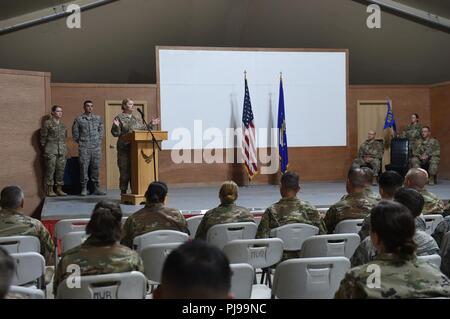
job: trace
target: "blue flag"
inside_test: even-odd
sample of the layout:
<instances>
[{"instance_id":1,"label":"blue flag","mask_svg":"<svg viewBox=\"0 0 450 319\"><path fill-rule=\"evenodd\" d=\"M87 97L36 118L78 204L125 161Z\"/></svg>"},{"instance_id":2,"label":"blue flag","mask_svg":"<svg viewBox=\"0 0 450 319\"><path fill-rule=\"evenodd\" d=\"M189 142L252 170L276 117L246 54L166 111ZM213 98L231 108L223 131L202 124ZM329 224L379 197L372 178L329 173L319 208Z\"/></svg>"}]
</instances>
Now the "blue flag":
<instances>
[{"instance_id":1,"label":"blue flag","mask_svg":"<svg viewBox=\"0 0 450 319\"><path fill-rule=\"evenodd\" d=\"M282 80L280 77L279 105L278 110L278 129L279 151L280 165L281 173L285 173L287 169L288 163L288 147L287 143L286 124L285 115L284 96Z\"/></svg>"},{"instance_id":2,"label":"blue flag","mask_svg":"<svg viewBox=\"0 0 450 319\"><path fill-rule=\"evenodd\" d=\"M392 128L395 133L396 131L396 125L393 112L392 113L391 107L389 99L387 102L388 104L388 108L385 121L384 129Z\"/></svg>"}]
</instances>

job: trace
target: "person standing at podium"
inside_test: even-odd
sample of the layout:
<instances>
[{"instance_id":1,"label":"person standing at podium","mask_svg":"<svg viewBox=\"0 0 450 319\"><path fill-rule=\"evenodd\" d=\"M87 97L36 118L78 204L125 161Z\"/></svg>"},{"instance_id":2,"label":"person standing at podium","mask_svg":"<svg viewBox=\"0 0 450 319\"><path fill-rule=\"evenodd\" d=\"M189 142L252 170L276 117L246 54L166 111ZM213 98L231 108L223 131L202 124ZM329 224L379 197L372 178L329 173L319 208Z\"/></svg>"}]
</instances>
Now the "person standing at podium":
<instances>
[{"instance_id":1,"label":"person standing at podium","mask_svg":"<svg viewBox=\"0 0 450 319\"><path fill-rule=\"evenodd\" d=\"M136 130L146 130L148 129L153 130L159 122L159 118L153 118L151 122L146 126L143 121L137 118L133 115L134 103L132 100L127 98L122 101L122 113L121 113L115 117L111 130L112 135L119 138L117 142L117 160L120 176L120 186L121 194L126 194L127 192L131 177L131 159L130 155L131 147L130 143L121 140L120 137Z\"/></svg>"}]
</instances>

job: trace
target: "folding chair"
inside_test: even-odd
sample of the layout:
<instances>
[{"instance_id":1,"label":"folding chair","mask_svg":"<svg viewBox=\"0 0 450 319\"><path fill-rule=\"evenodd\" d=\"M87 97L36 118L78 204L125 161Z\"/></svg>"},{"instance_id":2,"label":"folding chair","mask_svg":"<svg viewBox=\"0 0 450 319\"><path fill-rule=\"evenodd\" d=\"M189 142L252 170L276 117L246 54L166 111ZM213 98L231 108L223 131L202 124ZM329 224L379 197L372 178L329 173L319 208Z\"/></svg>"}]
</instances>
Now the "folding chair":
<instances>
[{"instance_id":1,"label":"folding chair","mask_svg":"<svg viewBox=\"0 0 450 319\"><path fill-rule=\"evenodd\" d=\"M254 269L251 265L244 263L239 263L235 264L229 264L232 271L231 286L230 290L236 299L248 299L251 297L252 293L254 274Z\"/></svg>"},{"instance_id":2,"label":"folding chair","mask_svg":"<svg viewBox=\"0 0 450 319\"><path fill-rule=\"evenodd\" d=\"M199 226L204 215L198 215L186 219L186 220L190 234L190 239L195 238L196 232Z\"/></svg>"},{"instance_id":3,"label":"folding chair","mask_svg":"<svg viewBox=\"0 0 450 319\"><path fill-rule=\"evenodd\" d=\"M207 232L207 242L221 249L229 242L233 240L244 239L254 239L256 234L257 228L256 224L253 222L239 222L235 223L219 224L211 227Z\"/></svg>"},{"instance_id":4,"label":"folding chair","mask_svg":"<svg viewBox=\"0 0 450 319\"><path fill-rule=\"evenodd\" d=\"M346 273L350 268L350 261L345 257L323 257L319 258L306 258L290 259L283 262L278 265L275 271L272 293L273 297L285 299L332 299Z\"/></svg>"},{"instance_id":5,"label":"folding chair","mask_svg":"<svg viewBox=\"0 0 450 319\"><path fill-rule=\"evenodd\" d=\"M330 235L326 235L314 236L309 238L305 240L302 247L301 256L302 258L323 257L335 257L339 256L346 257L350 259L354 253L360 242L360 238L358 234L332 234Z\"/></svg>"},{"instance_id":6,"label":"folding chair","mask_svg":"<svg viewBox=\"0 0 450 319\"><path fill-rule=\"evenodd\" d=\"M88 236L85 231L81 231L77 232L70 232L63 236L62 241L61 239L62 253L63 253L71 249L80 245L86 240Z\"/></svg>"},{"instance_id":7,"label":"folding chair","mask_svg":"<svg viewBox=\"0 0 450 319\"><path fill-rule=\"evenodd\" d=\"M442 215L438 214L430 214L428 215L422 215L423 219L424 218L426 225L426 233L431 235L434 231L440 222L443 221L444 217Z\"/></svg>"},{"instance_id":8,"label":"folding chair","mask_svg":"<svg viewBox=\"0 0 450 319\"><path fill-rule=\"evenodd\" d=\"M79 277L79 282L71 282L73 279L69 277L59 284L56 298L59 299L144 299L146 295L147 281L146 277L140 272L132 271L133 272L105 274L101 275L83 276Z\"/></svg>"},{"instance_id":9,"label":"folding chair","mask_svg":"<svg viewBox=\"0 0 450 319\"><path fill-rule=\"evenodd\" d=\"M55 268L58 262L58 255L60 242L65 235L71 232L85 231L86 226L89 222L90 219L85 218L81 219L67 219L58 221L55 226Z\"/></svg>"},{"instance_id":10,"label":"folding chair","mask_svg":"<svg viewBox=\"0 0 450 319\"><path fill-rule=\"evenodd\" d=\"M427 262L434 265L439 269L440 269L441 263L441 256L440 256L436 254L432 254L434 255L429 255L417 256L417 259L421 261Z\"/></svg>"},{"instance_id":11,"label":"folding chair","mask_svg":"<svg viewBox=\"0 0 450 319\"><path fill-rule=\"evenodd\" d=\"M25 299L45 299L45 295L43 291L39 289L30 288L18 286L10 286L9 289L8 294L10 294L14 296L19 296Z\"/></svg>"},{"instance_id":12,"label":"folding chair","mask_svg":"<svg viewBox=\"0 0 450 319\"><path fill-rule=\"evenodd\" d=\"M185 233L177 231L171 230L157 230L159 231L154 231L146 233L142 235L135 237L133 241L133 248L139 252L146 247L150 245L156 244L169 243L181 243L189 240L189 236Z\"/></svg>"},{"instance_id":13,"label":"folding chair","mask_svg":"<svg viewBox=\"0 0 450 319\"><path fill-rule=\"evenodd\" d=\"M11 254L16 264L16 270L11 285L21 286L25 286L29 287L35 285L39 289L45 290L45 260L43 256L38 253L34 252L28 252L22 253Z\"/></svg>"},{"instance_id":14,"label":"folding chair","mask_svg":"<svg viewBox=\"0 0 450 319\"><path fill-rule=\"evenodd\" d=\"M271 230L270 237L275 238L273 237L280 238L283 242L283 249L286 251L297 251L301 250L303 243L306 239L319 233L319 228L308 224L298 223L292 223Z\"/></svg>"},{"instance_id":15,"label":"folding chair","mask_svg":"<svg viewBox=\"0 0 450 319\"><path fill-rule=\"evenodd\" d=\"M364 219L349 219L341 221L337 224L335 229L334 232L335 234L352 233L358 233L360 230L362 226Z\"/></svg>"},{"instance_id":16,"label":"folding chair","mask_svg":"<svg viewBox=\"0 0 450 319\"><path fill-rule=\"evenodd\" d=\"M40 243L38 238L34 236L9 236L7 237L0 237L0 246L6 250L10 254L28 252L33 252L40 253Z\"/></svg>"}]
</instances>

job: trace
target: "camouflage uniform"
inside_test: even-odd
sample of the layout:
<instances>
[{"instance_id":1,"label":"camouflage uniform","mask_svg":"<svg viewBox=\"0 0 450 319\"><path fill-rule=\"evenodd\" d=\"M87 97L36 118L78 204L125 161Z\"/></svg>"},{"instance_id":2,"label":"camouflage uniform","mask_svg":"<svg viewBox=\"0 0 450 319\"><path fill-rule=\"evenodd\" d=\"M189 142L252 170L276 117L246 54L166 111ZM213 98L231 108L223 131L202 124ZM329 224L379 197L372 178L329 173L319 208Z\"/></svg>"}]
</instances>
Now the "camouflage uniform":
<instances>
[{"instance_id":1,"label":"camouflage uniform","mask_svg":"<svg viewBox=\"0 0 450 319\"><path fill-rule=\"evenodd\" d=\"M369 236L363 240L355 251L353 255L350 260L352 267L360 266L374 260L377 254L376 250ZM439 248L436 242L430 235L423 231L416 231L414 237L414 241L418 247L416 253L417 256L423 256L430 255L439 254Z\"/></svg>"},{"instance_id":2,"label":"camouflage uniform","mask_svg":"<svg viewBox=\"0 0 450 319\"><path fill-rule=\"evenodd\" d=\"M294 198L283 198L278 202L266 209L263 215L257 230L256 238L268 238L272 229L280 227L287 224L298 223L310 224L319 228L319 234L326 234L326 229L323 220L321 220L318 210L311 204L309 202L303 201L296 197ZM300 255L300 251L285 251L283 255L283 260L291 258L298 258Z\"/></svg>"},{"instance_id":3,"label":"camouflage uniform","mask_svg":"<svg viewBox=\"0 0 450 319\"><path fill-rule=\"evenodd\" d=\"M437 197L437 196L425 189L423 189L418 192L423 196L425 203L422 212L424 215L429 214L443 214L445 207L444 202Z\"/></svg>"},{"instance_id":4,"label":"camouflage uniform","mask_svg":"<svg viewBox=\"0 0 450 319\"><path fill-rule=\"evenodd\" d=\"M47 265L53 265L53 260L52 256L55 248L50 234L39 220L26 216L14 210L8 209L2 209L0 212L0 237L19 236L33 236L38 238L40 242L40 253L44 256Z\"/></svg>"},{"instance_id":5,"label":"camouflage uniform","mask_svg":"<svg viewBox=\"0 0 450 319\"><path fill-rule=\"evenodd\" d=\"M75 142L79 144L80 179L82 188L82 190L85 190L89 179L88 173L90 168L91 174L91 180L94 186L94 189L98 191L99 187L99 169L101 158L101 149L104 130L103 122L100 116L92 114L83 113L83 114L77 117L74 122L72 128L72 135Z\"/></svg>"},{"instance_id":6,"label":"camouflage uniform","mask_svg":"<svg viewBox=\"0 0 450 319\"><path fill-rule=\"evenodd\" d=\"M421 161L420 156L425 155L429 156L428 164L429 163L428 171L429 175L433 176L437 174L440 158L440 147L439 143L436 139L432 138L425 139L427 140L421 139L417 140L413 146L412 152L411 165L414 168L419 168L426 163Z\"/></svg>"},{"instance_id":7,"label":"camouflage uniform","mask_svg":"<svg viewBox=\"0 0 450 319\"><path fill-rule=\"evenodd\" d=\"M370 228L370 213L369 215L365 217L361 228L358 234L362 240L369 236ZM426 231L426 223L423 217L419 216L415 218L415 224L416 230L421 231Z\"/></svg>"},{"instance_id":8,"label":"camouflage uniform","mask_svg":"<svg viewBox=\"0 0 450 319\"><path fill-rule=\"evenodd\" d=\"M450 231L450 216L446 216L443 221L438 224L433 233L432 236L436 241L439 246L441 247L442 243L442 241L446 233Z\"/></svg>"},{"instance_id":9,"label":"camouflage uniform","mask_svg":"<svg viewBox=\"0 0 450 319\"><path fill-rule=\"evenodd\" d=\"M358 168L368 164L364 161L364 157L366 156L373 157L369 164L371 165L373 170L374 176L378 176L379 172L380 172L381 160L383 156L384 148L383 144L379 141L375 140L367 140L360 146L358 154L358 158L355 159L352 164L352 168Z\"/></svg>"},{"instance_id":10,"label":"camouflage uniform","mask_svg":"<svg viewBox=\"0 0 450 319\"><path fill-rule=\"evenodd\" d=\"M331 206L328 210L325 216L324 221L329 234L333 233L336 226L340 221L348 219L364 219L370 212L370 211L378 202L374 199L367 196L367 192L360 192L358 193L353 193L347 195L346 199L340 201Z\"/></svg>"},{"instance_id":11,"label":"camouflage uniform","mask_svg":"<svg viewBox=\"0 0 450 319\"><path fill-rule=\"evenodd\" d=\"M120 175L120 188L123 193L127 191L131 176L131 160L130 156L131 146L129 142L122 141L120 138L125 135L136 130L142 130L153 129L153 126L149 123L147 128L141 121L134 116L135 115L122 113L114 118L120 122L119 126L113 124L111 130L112 135L119 138L117 144L117 161L119 169Z\"/></svg>"},{"instance_id":12,"label":"camouflage uniform","mask_svg":"<svg viewBox=\"0 0 450 319\"><path fill-rule=\"evenodd\" d=\"M44 150L44 158L46 166L46 173L45 177L46 185L53 186L56 180L56 185L61 186L63 185L64 172L66 163L66 155L67 149L65 141L67 137L67 131L65 126L60 120L58 124L52 117L44 122L44 124L41 130L40 142Z\"/></svg>"},{"instance_id":13,"label":"camouflage uniform","mask_svg":"<svg viewBox=\"0 0 450 319\"><path fill-rule=\"evenodd\" d=\"M81 276L98 275L103 274L118 273L136 271L144 272L143 263L137 252L132 250L127 247L118 244L104 245L95 238L89 237L84 243L62 254L61 259L56 269L53 285L53 291L56 297L58 285L67 278L71 273L66 272L68 266L74 264L80 266Z\"/></svg>"},{"instance_id":14,"label":"camouflage uniform","mask_svg":"<svg viewBox=\"0 0 450 319\"><path fill-rule=\"evenodd\" d=\"M335 295L336 299L389 298L395 299L404 298L420 298L443 297L450 297L450 280L438 270L435 266L425 262L418 261L415 256L403 259L393 254L380 254L370 263L352 269L347 273ZM367 268L371 265L376 265L380 267L381 278L380 283L382 288L369 288L368 282L373 283L374 269Z\"/></svg>"},{"instance_id":15,"label":"camouflage uniform","mask_svg":"<svg viewBox=\"0 0 450 319\"><path fill-rule=\"evenodd\" d=\"M416 141L422 138L421 134L422 126L421 124L417 123L413 124L410 124L406 126L405 130L401 133L399 137L402 138L406 138L409 140L410 148L414 145Z\"/></svg>"},{"instance_id":16,"label":"camouflage uniform","mask_svg":"<svg viewBox=\"0 0 450 319\"><path fill-rule=\"evenodd\" d=\"M180 211L166 207L161 203L147 203L145 207L128 217L123 227L123 231L121 243L126 246L132 248L134 238L140 235L157 230L173 230L183 232L189 234L186 220Z\"/></svg>"},{"instance_id":17,"label":"camouflage uniform","mask_svg":"<svg viewBox=\"0 0 450 319\"><path fill-rule=\"evenodd\" d=\"M378 202L379 201L381 200L381 197L379 193L372 191L371 187L369 186L370 187L366 187L365 192L366 192L366 196ZM344 200L350 195L346 194L342 196L340 200Z\"/></svg>"},{"instance_id":18,"label":"camouflage uniform","mask_svg":"<svg viewBox=\"0 0 450 319\"><path fill-rule=\"evenodd\" d=\"M232 223L243 222L254 222L254 217L247 208L241 207L234 204L224 203L213 209L207 211L202 219L195 235L195 239L207 240L207 232L212 226L220 224Z\"/></svg>"}]
</instances>

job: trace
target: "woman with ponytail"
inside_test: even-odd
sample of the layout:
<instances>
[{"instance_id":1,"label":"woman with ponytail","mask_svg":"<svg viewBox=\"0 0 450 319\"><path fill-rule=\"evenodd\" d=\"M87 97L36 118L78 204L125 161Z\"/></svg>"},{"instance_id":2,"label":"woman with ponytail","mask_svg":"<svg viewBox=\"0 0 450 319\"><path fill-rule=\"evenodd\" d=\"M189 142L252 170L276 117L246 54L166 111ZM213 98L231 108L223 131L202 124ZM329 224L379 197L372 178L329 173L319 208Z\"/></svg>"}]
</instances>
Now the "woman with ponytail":
<instances>
[{"instance_id":1,"label":"woman with ponytail","mask_svg":"<svg viewBox=\"0 0 450 319\"><path fill-rule=\"evenodd\" d=\"M350 270L342 281L339 289L336 293L335 298L415 298L450 297L450 280L436 267L426 262L417 261L416 254L417 246L413 239L415 232L415 223L414 218L406 206L392 201L382 201L370 212L370 238L378 253L373 261Z\"/></svg>"},{"instance_id":2,"label":"woman with ponytail","mask_svg":"<svg viewBox=\"0 0 450 319\"><path fill-rule=\"evenodd\" d=\"M123 229L122 244L131 248L135 237L146 233L158 230L172 230L189 233L186 220L180 211L176 209L166 207L165 204L167 198L168 188L166 184L162 182L152 182L149 186L145 195L146 199L145 207L130 216L125 223Z\"/></svg>"},{"instance_id":3,"label":"woman with ponytail","mask_svg":"<svg viewBox=\"0 0 450 319\"><path fill-rule=\"evenodd\" d=\"M55 296L56 296L58 285L69 276L73 272L68 267L72 265L79 265L81 276L115 273L137 271L144 272L142 260L136 252L126 247L119 244L121 236L121 230L122 212L119 204L107 201L101 201L95 207L90 220L86 228L86 233L89 237L81 245L69 250L62 254L61 259L56 269L53 287Z\"/></svg>"},{"instance_id":4,"label":"woman with ponytail","mask_svg":"<svg viewBox=\"0 0 450 319\"><path fill-rule=\"evenodd\" d=\"M206 212L199 226L195 235L195 239L201 239L206 240L207 231L213 226L219 224L242 222L255 222L253 216L247 208L235 205L235 202L238 197L238 187L236 183L232 181L225 181L222 185L219 191L219 198L221 204L217 207Z\"/></svg>"}]
</instances>

